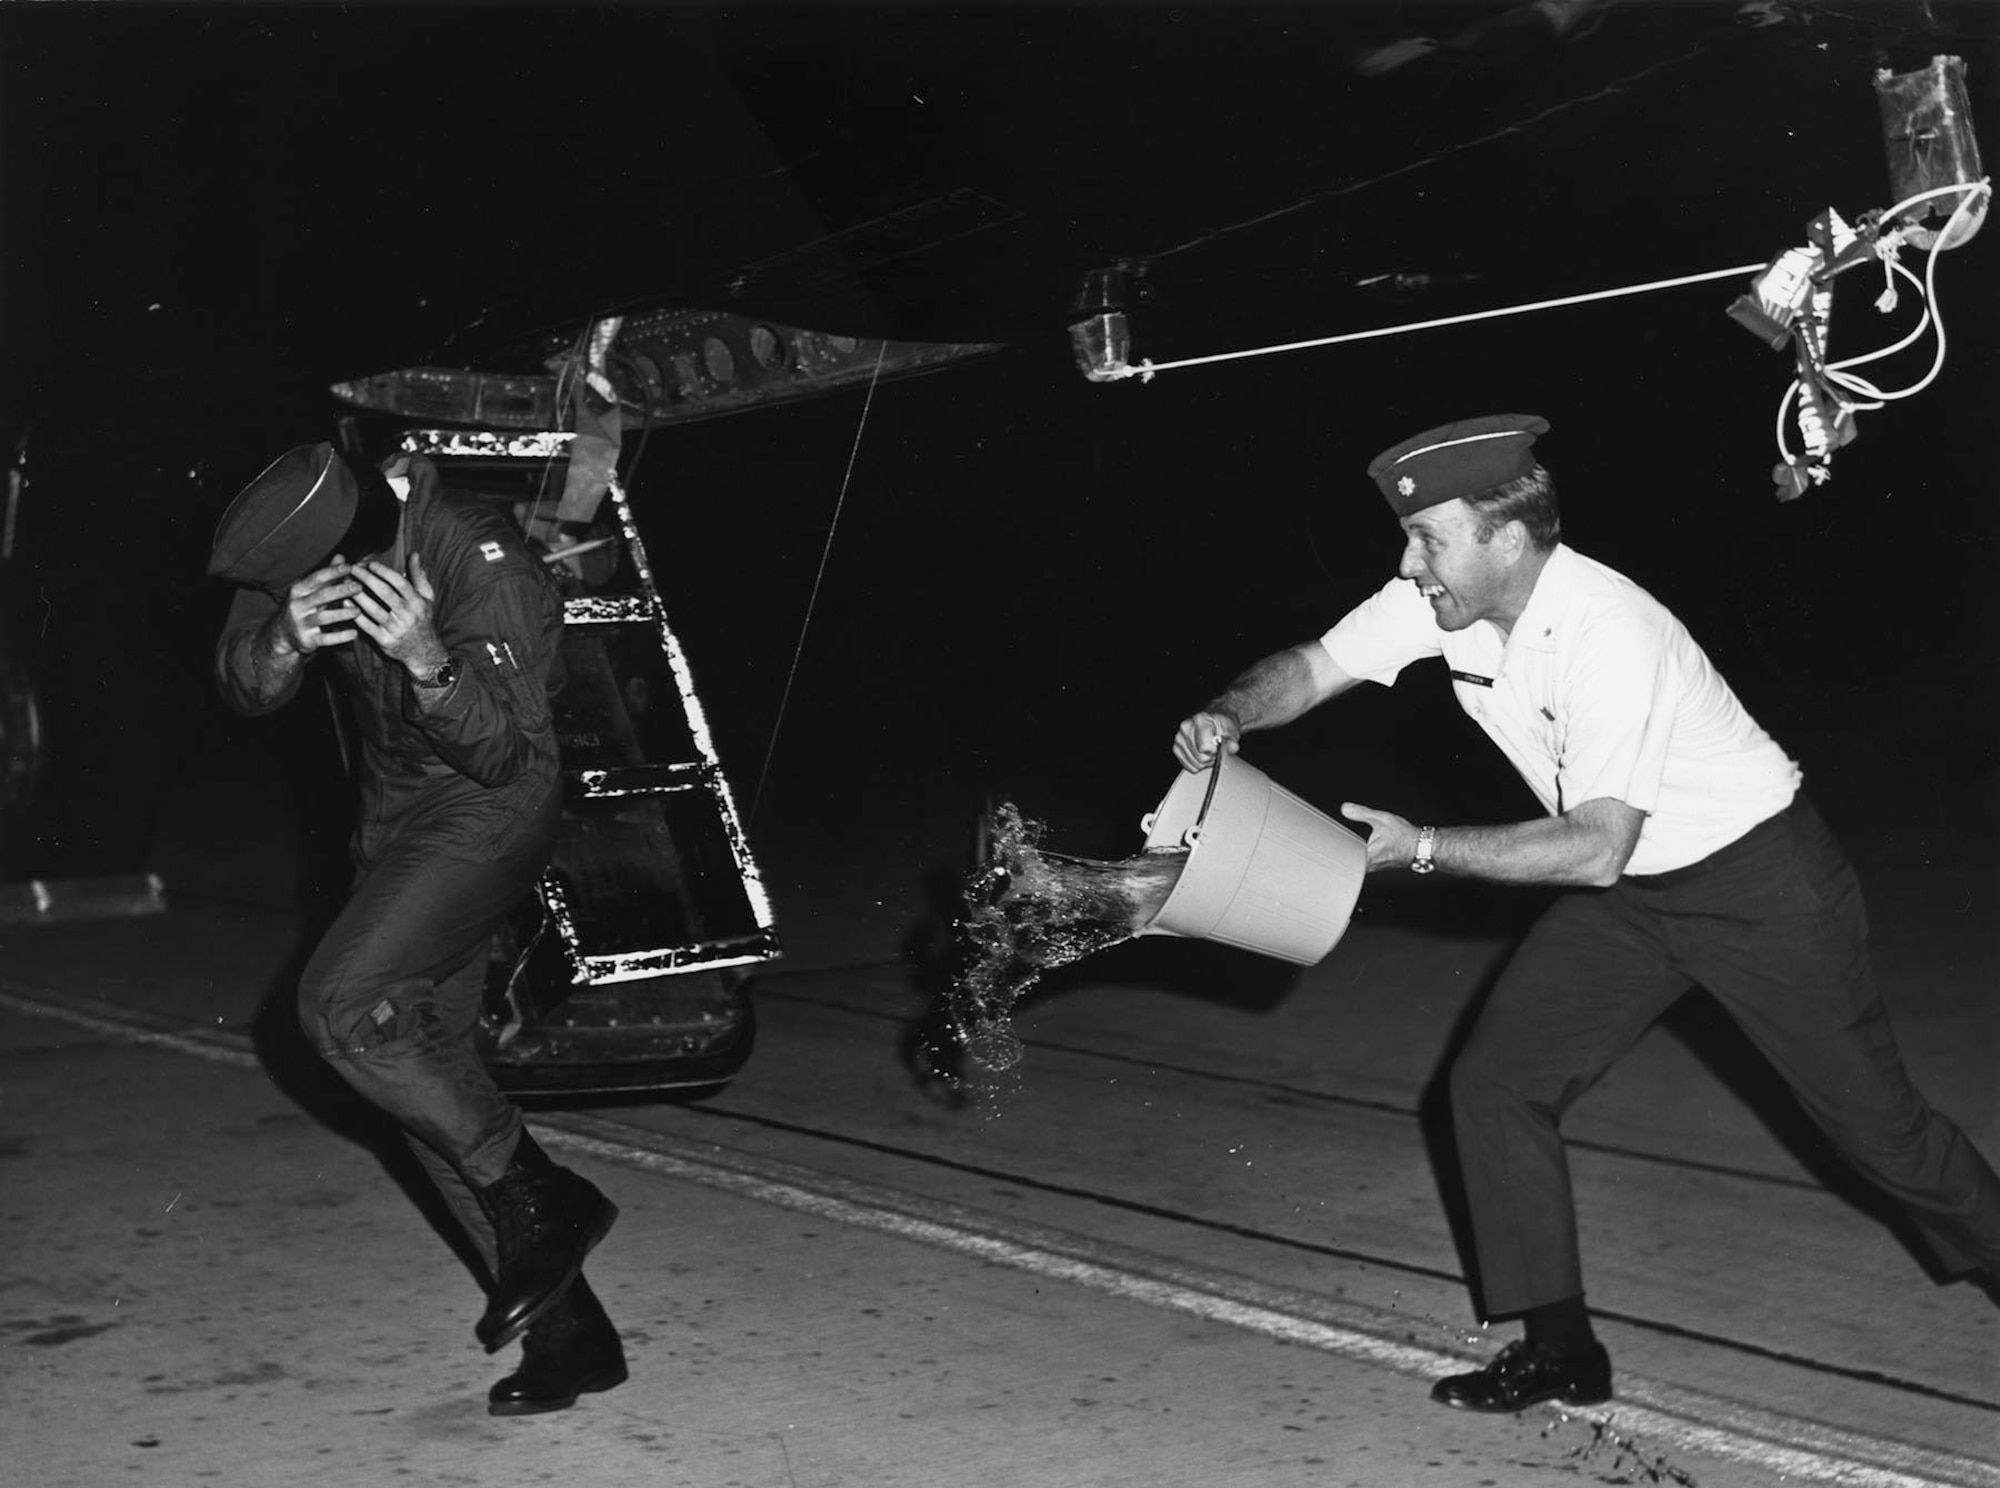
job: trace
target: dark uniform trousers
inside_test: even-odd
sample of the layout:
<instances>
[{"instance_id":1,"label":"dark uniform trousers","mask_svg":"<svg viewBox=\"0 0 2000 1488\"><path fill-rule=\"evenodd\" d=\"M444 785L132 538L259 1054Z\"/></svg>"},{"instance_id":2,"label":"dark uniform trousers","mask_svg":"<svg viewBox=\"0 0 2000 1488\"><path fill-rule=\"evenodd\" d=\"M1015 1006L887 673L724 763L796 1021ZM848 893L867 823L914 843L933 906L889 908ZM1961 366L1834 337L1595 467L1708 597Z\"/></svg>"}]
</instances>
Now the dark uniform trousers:
<instances>
[{"instance_id":1,"label":"dark uniform trousers","mask_svg":"<svg viewBox=\"0 0 2000 1488\"><path fill-rule=\"evenodd\" d=\"M2000 1268L2000 1179L1955 1124L1931 1108L1908 1078L1872 974L1862 894L1846 855L1803 796L1787 810L1691 867L1652 877L1628 876L1609 889L1566 894L1538 921L1507 966L1450 1075L1454 1121L1472 1218L1483 1311L1500 1318L1584 1292L1573 1199L1559 1124L1564 1113L1692 984L1707 988L1769 1060L1806 1111L1856 1169L1908 1208L1948 1273Z\"/></svg>"},{"instance_id":2,"label":"dark uniform trousers","mask_svg":"<svg viewBox=\"0 0 2000 1488\"><path fill-rule=\"evenodd\" d=\"M308 963L299 988L300 1022L325 1059L357 1092L398 1121L412 1150L471 1239L492 1276L497 1258L491 1225L469 1185L485 1186L502 1176L522 1128L519 1110L499 1089L478 1054L473 1036L483 1001L487 942L514 908L531 892L550 856L561 810L560 787L487 851L474 850L448 811L429 827L420 818L397 832L370 860L359 847L354 891Z\"/></svg>"}]
</instances>

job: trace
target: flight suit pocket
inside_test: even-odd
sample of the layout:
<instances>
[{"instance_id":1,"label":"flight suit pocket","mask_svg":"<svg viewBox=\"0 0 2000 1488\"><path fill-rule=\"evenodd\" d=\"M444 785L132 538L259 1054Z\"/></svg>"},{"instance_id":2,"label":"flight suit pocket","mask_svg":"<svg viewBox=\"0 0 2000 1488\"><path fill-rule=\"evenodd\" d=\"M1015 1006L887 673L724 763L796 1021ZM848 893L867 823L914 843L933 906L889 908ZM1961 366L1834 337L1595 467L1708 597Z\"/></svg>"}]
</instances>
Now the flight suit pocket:
<instances>
[{"instance_id":1,"label":"flight suit pocket","mask_svg":"<svg viewBox=\"0 0 2000 1488\"><path fill-rule=\"evenodd\" d=\"M550 726L550 708L546 690L538 674L525 665L510 642L502 640L486 640L481 643L481 661L492 676L520 728L529 733L540 732Z\"/></svg>"}]
</instances>

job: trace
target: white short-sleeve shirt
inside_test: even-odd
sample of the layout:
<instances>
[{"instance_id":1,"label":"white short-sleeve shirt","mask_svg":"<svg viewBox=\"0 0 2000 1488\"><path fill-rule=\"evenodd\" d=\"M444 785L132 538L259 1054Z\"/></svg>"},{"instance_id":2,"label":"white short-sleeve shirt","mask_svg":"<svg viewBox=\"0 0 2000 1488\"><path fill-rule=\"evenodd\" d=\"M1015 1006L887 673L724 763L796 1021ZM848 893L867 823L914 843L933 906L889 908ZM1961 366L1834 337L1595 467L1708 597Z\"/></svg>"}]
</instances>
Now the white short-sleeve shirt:
<instances>
[{"instance_id":1,"label":"white short-sleeve shirt","mask_svg":"<svg viewBox=\"0 0 2000 1488\"><path fill-rule=\"evenodd\" d=\"M1593 799L1613 797L1647 813L1626 874L1654 874L1694 864L1788 806L1800 785L1801 770L1750 716L1682 624L1645 590L1615 571L1560 544L1549 557L1518 621L1508 636L1484 619L1458 632L1443 631L1414 583L1396 578L1344 617L1320 641L1334 661L1351 676L1389 685L1410 661L1442 655L1460 705L1497 744L1551 815Z\"/></svg>"}]
</instances>

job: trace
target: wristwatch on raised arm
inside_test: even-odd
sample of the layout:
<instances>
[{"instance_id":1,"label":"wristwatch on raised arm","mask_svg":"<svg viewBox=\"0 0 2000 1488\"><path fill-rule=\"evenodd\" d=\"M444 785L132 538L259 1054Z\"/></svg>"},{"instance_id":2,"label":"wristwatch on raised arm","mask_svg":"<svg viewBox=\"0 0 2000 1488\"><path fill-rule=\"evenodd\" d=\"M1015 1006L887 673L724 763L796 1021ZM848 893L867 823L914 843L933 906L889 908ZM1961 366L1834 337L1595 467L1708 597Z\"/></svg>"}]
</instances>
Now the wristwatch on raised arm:
<instances>
[{"instance_id":1,"label":"wristwatch on raised arm","mask_svg":"<svg viewBox=\"0 0 2000 1488\"><path fill-rule=\"evenodd\" d=\"M1425 874L1433 872L1437 866L1433 858L1437 829L1434 825L1419 828L1413 858L1408 868L1414 873Z\"/></svg>"},{"instance_id":2,"label":"wristwatch on raised arm","mask_svg":"<svg viewBox=\"0 0 2000 1488\"><path fill-rule=\"evenodd\" d=\"M428 690L439 691L450 688L455 681L458 673L458 664L455 658L448 657L445 661L427 675L419 676L412 674L412 682L416 687Z\"/></svg>"}]
</instances>

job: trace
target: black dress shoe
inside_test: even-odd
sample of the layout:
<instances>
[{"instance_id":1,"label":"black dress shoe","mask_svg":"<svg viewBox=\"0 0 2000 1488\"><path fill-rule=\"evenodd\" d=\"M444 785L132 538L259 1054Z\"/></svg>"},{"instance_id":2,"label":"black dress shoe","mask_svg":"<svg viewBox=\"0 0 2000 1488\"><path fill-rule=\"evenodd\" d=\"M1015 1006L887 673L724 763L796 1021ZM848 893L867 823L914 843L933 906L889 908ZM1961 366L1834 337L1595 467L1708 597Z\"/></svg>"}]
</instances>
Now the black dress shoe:
<instances>
[{"instance_id":1,"label":"black dress shoe","mask_svg":"<svg viewBox=\"0 0 2000 1488\"><path fill-rule=\"evenodd\" d=\"M571 1407L581 1394L611 1390L627 1380L628 1372L619 1336L587 1283L580 1275L525 1333L521 1363L515 1372L497 1382L489 1392L489 1415L514 1416L553 1412Z\"/></svg>"},{"instance_id":2,"label":"black dress shoe","mask_svg":"<svg viewBox=\"0 0 2000 1488\"><path fill-rule=\"evenodd\" d=\"M1583 1350L1562 1352L1530 1346L1524 1339L1508 1345L1486 1368L1440 1379L1430 1392L1433 1400L1459 1409L1491 1413L1511 1413L1542 1401L1557 1400L1570 1405L1601 1404L1612 1397L1610 1361L1606 1350L1595 1341Z\"/></svg>"},{"instance_id":3,"label":"black dress shoe","mask_svg":"<svg viewBox=\"0 0 2000 1488\"><path fill-rule=\"evenodd\" d=\"M500 1180L476 1193L494 1228L498 1265L487 1308L474 1330L489 1353L519 1337L575 1280L588 1253L610 1229L619 1211L600 1190L576 1173L553 1164L525 1132L513 1160Z\"/></svg>"}]
</instances>

